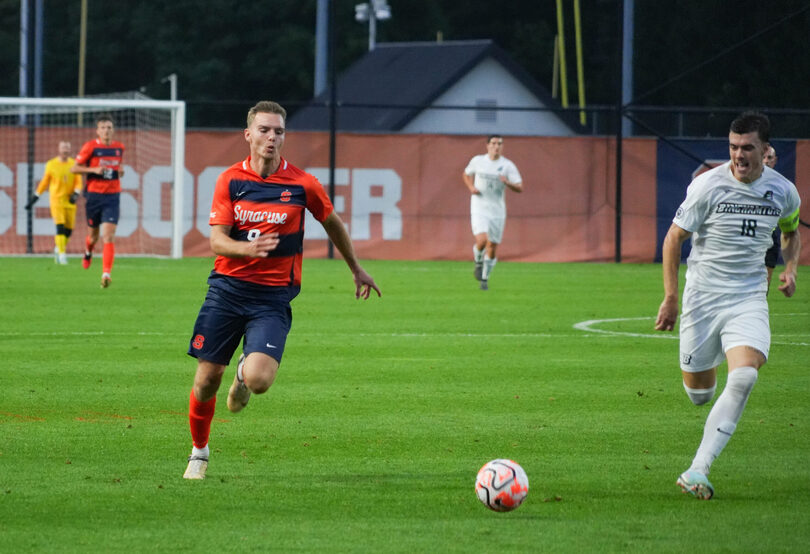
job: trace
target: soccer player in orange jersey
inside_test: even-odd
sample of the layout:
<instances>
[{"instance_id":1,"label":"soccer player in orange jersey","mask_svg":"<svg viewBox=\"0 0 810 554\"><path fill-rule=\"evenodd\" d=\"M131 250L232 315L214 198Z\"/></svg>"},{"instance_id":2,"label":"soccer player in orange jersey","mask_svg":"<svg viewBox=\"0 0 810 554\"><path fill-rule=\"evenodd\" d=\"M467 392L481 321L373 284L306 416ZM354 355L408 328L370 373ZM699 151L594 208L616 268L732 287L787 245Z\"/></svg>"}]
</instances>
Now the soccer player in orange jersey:
<instances>
[{"instance_id":1,"label":"soccer player in orange jersey","mask_svg":"<svg viewBox=\"0 0 810 554\"><path fill-rule=\"evenodd\" d=\"M111 275L114 259L114 239L120 212L120 194L121 188L120 179L123 175L122 158L125 146L120 142L113 140L114 123L111 117L105 115L97 118L96 123L97 138L85 143L77 156L75 164L72 169L73 173L85 174L87 179L86 188L86 216L88 228L83 264L84 269L90 268L94 248L100 237L103 243L101 287L106 289L111 283Z\"/></svg>"},{"instance_id":2,"label":"soccer player in orange jersey","mask_svg":"<svg viewBox=\"0 0 810 554\"><path fill-rule=\"evenodd\" d=\"M83 185L81 177L70 171L75 162L70 156L71 144L62 140L58 145L58 156L49 160L46 164L44 174L34 194L26 205L26 209L30 210L42 194L47 189L49 193L51 215L56 227L55 238L55 262L63 265L67 264L66 246L74 227L76 211L76 201Z\"/></svg>"},{"instance_id":3,"label":"soccer player in orange jersey","mask_svg":"<svg viewBox=\"0 0 810 554\"><path fill-rule=\"evenodd\" d=\"M248 402L251 392L262 395L273 384L281 360L292 319L290 302L300 291L303 248L305 209L320 222L348 265L354 278L356 298L368 299L372 289L380 296L380 289L358 263L350 237L323 188L315 177L295 167L281 156L285 138L286 110L276 102L262 101L249 110L244 135L251 154L221 174L216 183L209 222L211 226L210 245L217 257L208 280L209 289L196 321L188 353L199 360L189 402L189 418L193 447L184 479L201 479L205 477L210 452L208 442L218 390L226 367L242 341L244 346L226 404L231 412L239 412Z\"/></svg>"}]
</instances>

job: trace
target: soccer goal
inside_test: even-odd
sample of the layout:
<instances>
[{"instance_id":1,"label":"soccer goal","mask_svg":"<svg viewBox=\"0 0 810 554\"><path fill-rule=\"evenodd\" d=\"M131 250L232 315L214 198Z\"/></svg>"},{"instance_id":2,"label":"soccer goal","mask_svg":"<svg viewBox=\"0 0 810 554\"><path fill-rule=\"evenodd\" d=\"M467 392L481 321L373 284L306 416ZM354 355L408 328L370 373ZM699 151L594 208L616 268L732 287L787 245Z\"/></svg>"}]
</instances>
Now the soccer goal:
<instances>
[{"instance_id":1,"label":"soccer goal","mask_svg":"<svg viewBox=\"0 0 810 554\"><path fill-rule=\"evenodd\" d=\"M48 192L42 195L32 211L23 208L43 176L45 162L56 156L59 141L71 142L71 158L75 156L85 142L96 139L96 118L102 114L113 118L115 129L114 139L124 144L121 210L116 235L116 251L124 255L137 255L182 257L184 236L191 226L192 202L192 178L185 170L185 102L146 99L128 99L26 98L0 97L0 254L8 255L52 253L54 228L50 215ZM87 231L83 198L77 201L76 222L67 252L74 255L82 252Z\"/></svg>"}]
</instances>

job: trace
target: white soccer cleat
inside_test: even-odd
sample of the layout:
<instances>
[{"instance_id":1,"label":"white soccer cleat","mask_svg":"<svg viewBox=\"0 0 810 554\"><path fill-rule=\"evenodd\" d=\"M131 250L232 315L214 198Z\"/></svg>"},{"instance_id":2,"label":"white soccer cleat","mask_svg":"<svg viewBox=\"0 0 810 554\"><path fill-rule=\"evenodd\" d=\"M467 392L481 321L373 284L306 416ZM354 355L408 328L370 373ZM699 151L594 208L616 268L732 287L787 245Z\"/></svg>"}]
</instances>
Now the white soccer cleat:
<instances>
[{"instance_id":1,"label":"white soccer cleat","mask_svg":"<svg viewBox=\"0 0 810 554\"><path fill-rule=\"evenodd\" d=\"M58 256L58 263L61 265L67 265L68 263L68 259L66 254L61 252Z\"/></svg>"},{"instance_id":2,"label":"white soccer cleat","mask_svg":"<svg viewBox=\"0 0 810 554\"><path fill-rule=\"evenodd\" d=\"M237 364L237 371L232 385L229 390L227 401L227 407L231 412L236 413L242 410L248 403L251 393L245 384L243 380L239 380L239 369L242 368L245 362L245 355L241 354Z\"/></svg>"},{"instance_id":3,"label":"white soccer cleat","mask_svg":"<svg viewBox=\"0 0 810 554\"><path fill-rule=\"evenodd\" d=\"M696 498L703 500L708 500L712 498L714 491L713 487L705 475L699 471L690 469L681 474L676 482L681 488L683 493L687 493L692 495Z\"/></svg>"},{"instance_id":4,"label":"white soccer cleat","mask_svg":"<svg viewBox=\"0 0 810 554\"><path fill-rule=\"evenodd\" d=\"M59 264L60 262L60 254L58 248L59 247L54 247L54 263Z\"/></svg>"},{"instance_id":5,"label":"white soccer cleat","mask_svg":"<svg viewBox=\"0 0 810 554\"><path fill-rule=\"evenodd\" d=\"M111 275L108 273L103 273L101 279L101 288L107 288L110 286L111 282Z\"/></svg>"},{"instance_id":6,"label":"white soccer cleat","mask_svg":"<svg viewBox=\"0 0 810 554\"><path fill-rule=\"evenodd\" d=\"M208 457L190 456L189 459L188 465L183 476L184 479L197 480L201 480L205 478L208 465Z\"/></svg>"}]
</instances>

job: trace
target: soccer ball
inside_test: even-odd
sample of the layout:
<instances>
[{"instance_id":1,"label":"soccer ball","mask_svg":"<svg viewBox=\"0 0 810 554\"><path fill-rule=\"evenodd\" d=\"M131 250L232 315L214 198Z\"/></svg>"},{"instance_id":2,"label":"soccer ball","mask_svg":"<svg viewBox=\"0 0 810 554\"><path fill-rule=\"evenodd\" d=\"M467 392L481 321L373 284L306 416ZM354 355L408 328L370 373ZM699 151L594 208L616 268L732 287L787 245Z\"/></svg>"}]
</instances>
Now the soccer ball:
<instances>
[{"instance_id":1,"label":"soccer ball","mask_svg":"<svg viewBox=\"0 0 810 554\"><path fill-rule=\"evenodd\" d=\"M528 494L529 483L527 475L521 466L513 460L505 459L495 459L485 464L478 472L475 485L476 493L480 501L489 508L497 512L511 511L519 507Z\"/></svg>"}]
</instances>

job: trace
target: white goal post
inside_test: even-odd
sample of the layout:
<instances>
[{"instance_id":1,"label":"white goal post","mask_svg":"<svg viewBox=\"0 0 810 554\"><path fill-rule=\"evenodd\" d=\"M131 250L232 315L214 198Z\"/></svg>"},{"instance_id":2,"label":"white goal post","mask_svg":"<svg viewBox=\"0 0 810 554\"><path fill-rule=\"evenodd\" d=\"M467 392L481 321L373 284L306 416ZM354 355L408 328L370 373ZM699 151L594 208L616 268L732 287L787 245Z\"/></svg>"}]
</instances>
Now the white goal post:
<instances>
[{"instance_id":1,"label":"white goal post","mask_svg":"<svg viewBox=\"0 0 810 554\"><path fill-rule=\"evenodd\" d=\"M23 209L43 175L45 162L57 155L57 144L62 141L71 142L73 158L85 142L95 139L96 118L102 114L112 117L115 127L114 139L124 143L121 212L116 238L116 250L123 254L183 257L184 222L191 221L189 182L185 167L185 101L109 98L34 98L0 97L0 254L52 253L54 225L50 219L47 190L31 211ZM83 250L86 231L83 200L79 200L73 237L69 242L68 253L77 255Z\"/></svg>"}]
</instances>

